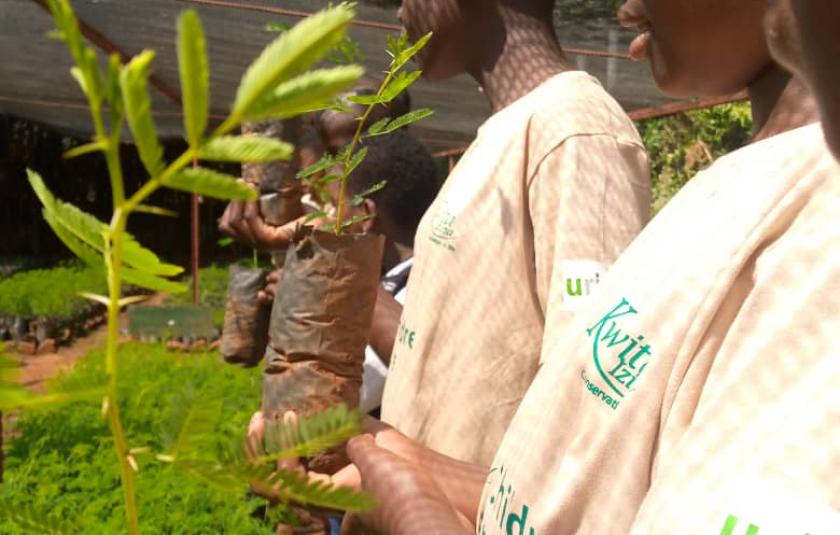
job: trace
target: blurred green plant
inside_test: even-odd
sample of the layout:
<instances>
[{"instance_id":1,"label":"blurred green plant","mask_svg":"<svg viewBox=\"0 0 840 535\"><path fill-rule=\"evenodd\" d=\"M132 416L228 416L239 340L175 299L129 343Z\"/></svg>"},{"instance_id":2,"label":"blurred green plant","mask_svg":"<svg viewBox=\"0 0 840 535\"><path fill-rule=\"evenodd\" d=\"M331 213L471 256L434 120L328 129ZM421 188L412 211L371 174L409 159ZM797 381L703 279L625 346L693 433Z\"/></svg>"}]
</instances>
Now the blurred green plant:
<instances>
[{"instance_id":1,"label":"blurred green plant","mask_svg":"<svg viewBox=\"0 0 840 535\"><path fill-rule=\"evenodd\" d=\"M270 138L230 135L242 122L291 117L330 105L335 96L354 84L363 73L361 67L349 65L307 71L342 39L355 13L352 5L340 4L309 17L271 42L248 68L241 80L229 116L209 134L209 68L203 29L196 12L189 10L180 15L177 26L177 48L187 149L171 163L166 163L151 111L148 78L154 52L145 49L124 66L116 53L110 56L105 73L100 67L95 50L85 44L69 0L46 0L58 28L53 35L67 44L76 65L70 71L86 96L94 128L93 141L64 153L67 158L90 153L103 153L111 182L113 216L108 224L53 196L38 173L28 170L30 184L43 205L42 215L67 248L93 268L104 271L108 296L84 292L85 297L104 304L109 312L103 376L75 391L63 391L46 397L51 403L95 396L102 400L102 412L108 423L119 467L128 534L140 533L135 475L139 468L120 415L118 341L119 310L139 299L122 296L123 282L153 290L178 293L186 287L169 279L184 271L179 267L162 261L151 251L141 246L126 230L128 219L135 211L168 216L168 211L143 203L161 186L222 199L255 200L257 192L233 177L195 164L198 160L225 162L262 162L290 158L292 146ZM321 500L319 505L353 509L369 503L361 495L324 489L323 485L295 479L268 463L246 458L237 449L216 460L191 458L200 428L202 400L195 402L196 412L182 421L182 435L192 437L168 454L172 463L194 475L219 479L222 473L231 490L241 493L249 478L278 489L279 494L298 501ZM142 162L151 178L134 193L125 192L119 149L121 130L127 122ZM334 410L329 413L330 425L310 429L302 419L300 428L322 433L323 443L337 443L347 437L336 430L358 429L358 414ZM30 406L45 403L10 381L12 367L4 364L0 387L0 410L9 406ZM3 513L32 528L41 517L41 531L54 531L50 515L33 513L22 519L20 512L7 509ZM291 448L298 443L284 443L265 446Z\"/></svg>"},{"instance_id":2,"label":"blurred green plant","mask_svg":"<svg viewBox=\"0 0 840 535\"><path fill-rule=\"evenodd\" d=\"M271 508L264 513L265 500L246 496L241 485L237 494L209 485L170 463L157 462L154 453L169 454L172 435L177 436L183 415L201 399L218 412L201 424L213 433L204 433L181 452L200 447L219 456L244 433L254 406L259 404L261 377L259 369L243 370L224 364L216 354L193 355L186 358L174 358L163 345L132 342L120 347L121 371L118 388L125 428L135 446L133 455L140 469L136 476L143 533L198 533L274 534L274 525L266 522L264 517L282 513L281 508ZM13 535L30 532L5 515L9 512L41 522L38 511L50 511L52 517L66 519L64 529L53 532L116 533L124 532L124 505L117 466L113 461L109 429L100 417L97 403L71 403L23 413L14 425L16 438L8 445L5 479L0 488L0 534ZM78 391L83 385L97 382L105 378L104 352L98 350L80 361L73 370L53 379L48 390L57 393Z\"/></svg>"},{"instance_id":3,"label":"blurred green plant","mask_svg":"<svg viewBox=\"0 0 840 535\"><path fill-rule=\"evenodd\" d=\"M379 88L373 95L352 95L346 98L347 102L334 104L332 108L348 113L353 113L353 108L348 103L362 106L361 112L355 115L357 126L352 140L335 155L327 153L316 163L300 171L297 176L308 183L309 189L317 193L325 206L329 200L325 194L328 185L337 182L339 187L334 213L327 213L324 209L308 215L308 221L319 219L323 221L322 227L339 235L354 225L371 218L373 214L358 215L346 219L347 206L346 187L349 176L364 159L367 152L366 146L356 150L364 138L386 135L433 115L433 110L427 108L417 109L395 118L385 117L368 126L367 121L376 107L387 105L419 79L422 73L418 70L409 72L404 69L413 57L426 46L431 37L430 32L411 45L405 33L396 38L389 36L387 40L388 51L391 61ZM383 188L386 184L381 182L368 190L354 195L350 201L352 205L360 205L366 197ZM323 171L327 172L316 179L312 178Z\"/></svg>"},{"instance_id":4,"label":"blurred green plant","mask_svg":"<svg viewBox=\"0 0 840 535\"><path fill-rule=\"evenodd\" d=\"M707 167L718 158L743 146L751 140L753 127L751 110L748 103L731 103L641 122L637 125L650 157L652 188L652 209L655 214L698 172Z\"/></svg>"},{"instance_id":5,"label":"blurred green plant","mask_svg":"<svg viewBox=\"0 0 840 535\"><path fill-rule=\"evenodd\" d=\"M0 281L0 314L24 317L46 316L62 319L70 319L85 309L90 303L78 294L83 291L101 293L106 291L106 286L101 269L95 269L76 263L70 263L52 268L22 271Z\"/></svg>"}]
</instances>

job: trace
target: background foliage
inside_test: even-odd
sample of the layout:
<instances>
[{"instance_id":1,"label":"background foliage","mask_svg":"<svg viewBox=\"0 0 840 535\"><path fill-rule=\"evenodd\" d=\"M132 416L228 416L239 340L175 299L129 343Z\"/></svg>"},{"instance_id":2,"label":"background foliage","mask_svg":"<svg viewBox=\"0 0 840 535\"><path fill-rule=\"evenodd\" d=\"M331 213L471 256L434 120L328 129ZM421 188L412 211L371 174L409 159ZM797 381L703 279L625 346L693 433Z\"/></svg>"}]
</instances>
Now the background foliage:
<instances>
[{"instance_id":1,"label":"background foliage","mask_svg":"<svg viewBox=\"0 0 840 535\"><path fill-rule=\"evenodd\" d=\"M103 272L83 265L74 261L49 269L41 269L21 272L0 280L0 314L26 317L41 316L48 316L66 319L73 317L76 313L89 306L90 302L79 296L78 292L82 291L98 293L104 293L106 285Z\"/></svg>"},{"instance_id":2,"label":"background foliage","mask_svg":"<svg viewBox=\"0 0 840 535\"><path fill-rule=\"evenodd\" d=\"M9 446L5 479L0 488L0 498L17 506L29 505L75 521L85 533L118 533L124 530L124 508L118 468L115 462L111 435L96 403L74 403L42 411L24 413L17 423L15 432L20 436ZM244 370L225 364L214 354L180 357L167 353L162 345L130 343L120 349L122 371L118 387L122 414L129 439L133 446L151 446L154 451L163 451L161 431L185 391L210 396L222 403L217 432L220 445L242 435L252 412L260 405L260 369ZM264 501L217 491L169 465L154 462L149 455L136 454L140 470L137 477L140 514L144 520L141 532L151 534L188 534L209 533L270 534L274 531L254 513ZM49 391L77 388L104 380L104 354L100 350L81 361L73 371L56 379ZM0 518L0 533L12 535L25 532Z\"/></svg>"},{"instance_id":3,"label":"background foliage","mask_svg":"<svg viewBox=\"0 0 840 535\"><path fill-rule=\"evenodd\" d=\"M655 214L699 171L709 166L714 160L747 144L751 138L753 125L751 111L748 103L732 103L642 122L637 125L650 157L652 188L652 209Z\"/></svg>"}]
</instances>

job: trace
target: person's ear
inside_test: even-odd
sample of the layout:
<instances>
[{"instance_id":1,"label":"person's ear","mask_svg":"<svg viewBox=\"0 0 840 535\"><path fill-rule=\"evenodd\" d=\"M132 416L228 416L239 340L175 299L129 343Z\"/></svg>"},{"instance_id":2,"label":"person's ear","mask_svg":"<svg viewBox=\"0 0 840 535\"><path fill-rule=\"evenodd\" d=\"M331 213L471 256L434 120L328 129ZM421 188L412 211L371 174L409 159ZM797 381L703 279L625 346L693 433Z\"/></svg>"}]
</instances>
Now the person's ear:
<instances>
[{"instance_id":1,"label":"person's ear","mask_svg":"<svg viewBox=\"0 0 840 535\"><path fill-rule=\"evenodd\" d=\"M370 216L369 218L362 222L362 230L367 233L372 231L376 226L377 212L376 205L375 201L369 198L365 198L362 204L362 208L364 209L365 215Z\"/></svg>"}]
</instances>

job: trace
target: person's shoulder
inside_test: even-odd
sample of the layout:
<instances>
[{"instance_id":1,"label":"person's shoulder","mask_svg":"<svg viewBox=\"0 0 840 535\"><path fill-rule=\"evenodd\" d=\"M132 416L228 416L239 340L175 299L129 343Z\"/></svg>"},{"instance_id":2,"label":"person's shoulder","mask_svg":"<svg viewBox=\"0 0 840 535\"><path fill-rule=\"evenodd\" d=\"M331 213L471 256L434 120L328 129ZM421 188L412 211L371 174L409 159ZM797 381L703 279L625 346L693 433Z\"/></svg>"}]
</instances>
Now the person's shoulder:
<instances>
[{"instance_id":1,"label":"person's shoulder","mask_svg":"<svg viewBox=\"0 0 840 535\"><path fill-rule=\"evenodd\" d=\"M749 144L718 159L707 169L697 175L735 175L751 177L761 180L770 176L785 177L795 180L807 175L837 174L838 166L824 142L821 124L816 123L798 128Z\"/></svg>"},{"instance_id":2,"label":"person's shoulder","mask_svg":"<svg viewBox=\"0 0 840 535\"><path fill-rule=\"evenodd\" d=\"M621 144L634 146L643 151L644 145L633 122L615 99L607 92L596 78L582 71L567 71L554 76L535 89L529 96L531 110L529 130L532 147L548 152L570 138L577 137L609 137Z\"/></svg>"}]
</instances>

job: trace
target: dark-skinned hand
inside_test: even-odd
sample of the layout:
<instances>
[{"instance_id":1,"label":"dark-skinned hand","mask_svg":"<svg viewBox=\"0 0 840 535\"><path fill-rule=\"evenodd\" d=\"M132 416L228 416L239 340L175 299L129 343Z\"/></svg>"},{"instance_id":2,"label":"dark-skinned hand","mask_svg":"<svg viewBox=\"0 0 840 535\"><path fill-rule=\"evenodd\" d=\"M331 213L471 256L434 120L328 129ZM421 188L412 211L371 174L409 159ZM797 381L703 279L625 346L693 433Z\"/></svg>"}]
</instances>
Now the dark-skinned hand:
<instances>
[{"instance_id":1,"label":"dark-skinned hand","mask_svg":"<svg viewBox=\"0 0 840 535\"><path fill-rule=\"evenodd\" d=\"M347 443L347 453L361 475L362 489L371 495L379 504L372 510L358 515L347 515L342 525L342 535L373 533L393 535L404 535L463 534L470 533L469 523L462 519L449 503L430 475L419 465L412 463L377 445L372 435L363 435L352 439Z\"/></svg>"}]
</instances>

